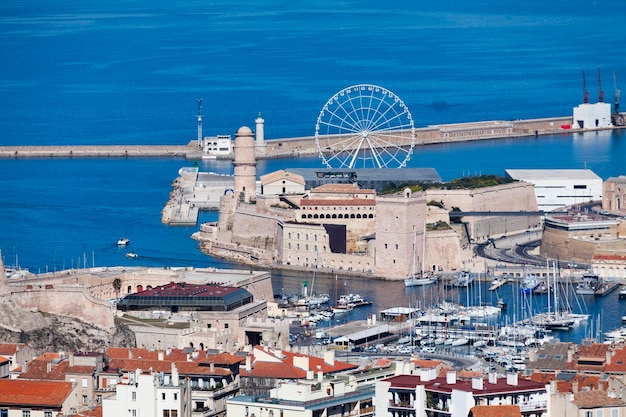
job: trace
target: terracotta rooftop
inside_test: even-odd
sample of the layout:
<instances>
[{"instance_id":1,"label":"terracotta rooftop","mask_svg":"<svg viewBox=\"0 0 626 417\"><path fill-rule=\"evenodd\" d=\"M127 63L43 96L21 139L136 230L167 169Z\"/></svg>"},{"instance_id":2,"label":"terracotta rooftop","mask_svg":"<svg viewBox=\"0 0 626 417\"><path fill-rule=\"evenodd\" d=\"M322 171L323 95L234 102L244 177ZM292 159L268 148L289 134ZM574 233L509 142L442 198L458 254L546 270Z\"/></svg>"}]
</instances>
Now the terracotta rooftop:
<instances>
[{"instance_id":1,"label":"terracotta rooftop","mask_svg":"<svg viewBox=\"0 0 626 417\"><path fill-rule=\"evenodd\" d=\"M9 358L3 357L5 356L0 356L0 364L7 363L9 362Z\"/></svg>"},{"instance_id":2,"label":"terracotta rooftop","mask_svg":"<svg viewBox=\"0 0 626 417\"><path fill-rule=\"evenodd\" d=\"M21 348L25 347L26 345L22 343L0 343L0 355L13 355L18 352Z\"/></svg>"},{"instance_id":3,"label":"terracotta rooftop","mask_svg":"<svg viewBox=\"0 0 626 417\"><path fill-rule=\"evenodd\" d=\"M20 379L37 380L51 380L64 381L66 372L68 365L68 361L63 361L53 364L46 360L38 358L31 361L26 372L21 373L19 376ZM93 372L95 368L91 367L91 372ZM50 363L50 369L47 368Z\"/></svg>"},{"instance_id":4,"label":"terracotta rooftop","mask_svg":"<svg viewBox=\"0 0 626 417\"><path fill-rule=\"evenodd\" d=\"M263 185L267 184L284 179L288 179L290 181L301 185L305 185L305 180L301 175L290 172L283 170L279 170L260 176L260 180Z\"/></svg>"},{"instance_id":5,"label":"terracotta rooftop","mask_svg":"<svg viewBox=\"0 0 626 417\"><path fill-rule=\"evenodd\" d=\"M132 372L138 369L145 371L151 370L154 372L159 372L170 373L172 361L149 360L143 359L110 359L109 368L119 369L126 372ZM201 366L199 362L185 362L174 362L178 371L181 376L190 375L206 375L227 376L232 374L231 370L216 366L212 372L209 366Z\"/></svg>"},{"instance_id":6,"label":"terracotta rooftop","mask_svg":"<svg viewBox=\"0 0 626 417\"><path fill-rule=\"evenodd\" d=\"M40 381L16 379L17 380L0 379L0 405L5 406L33 406L60 408L65 400L71 392L73 388L71 382L59 381Z\"/></svg>"},{"instance_id":7,"label":"terracotta rooftop","mask_svg":"<svg viewBox=\"0 0 626 417\"><path fill-rule=\"evenodd\" d=\"M183 349L170 349L162 351L163 355L163 361L167 363L176 362L189 362L188 358L193 362L208 366L212 361L216 366L223 365L233 365L245 361L245 358L225 352L213 354L203 351L193 350L189 348ZM155 360L159 360L159 350L154 349L134 348L108 347L105 354L110 359L130 359Z\"/></svg>"},{"instance_id":8,"label":"terracotta rooftop","mask_svg":"<svg viewBox=\"0 0 626 417\"><path fill-rule=\"evenodd\" d=\"M626 346L622 346L616 349L612 352L614 353L611 359L610 363L605 366L605 371L613 373L626 373Z\"/></svg>"},{"instance_id":9,"label":"terracotta rooftop","mask_svg":"<svg viewBox=\"0 0 626 417\"><path fill-rule=\"evenodd\" d=\"M92 410L87 410L79 412L75 414L73 414L69 417L102 417L103 413L103 408L100 404L100 406L96 407Z\"/></svg>"},{"instance_id":10,"label":"terracotta rooftop","mask_svg":"<svg viewBox=\"0 0 626 417\"><path fill-rule=\"evenodd\" d=\"M291 379L302 379L306 378L307 370L294 365L294 359L308 357L308 370L312 370L316 373L321 371L325 374L330 373L334 373L357 368L358 365L342 362L335 360L333 365L326 363L323 358L291 352L271 350L265 351L263 347L257 346L253 351L253 366L251 371L246 371L244 366L240 366L240 375L246 377L263 377Z\"/></svg>"},{"instance_id":11,"label":"terracotta rooftop","mask_svg":"<svg viewBox=\"0 0 626 417\"><path fill-rule=\"evenodd\" d=\"M516 417L521 416L521 410L519 405L491 405L487 406L475 406L471 408L470 412L470 416L477 417Z\"/></svg>"},{"instance_id":12,"label":"terracotta rooftop","mask_svg":"<svg viewBox=\"0 0 626 417\"><path fill-rule=\"evenodd\" d=\"M423 385L427 391L451 393L453 389L467 392L471 392L475 395L492 395L500 393L531 392L545 390L545 385L540 383L525 379L518 379L517 385L508 384L506 378L498 378L495 384L489 383L488 380L483 380L483 389L472 388L472 382L469 380L458 380L454 383L448 383L446 378L439 377L426 381L422 381L420 376L416 375L399 375L383 380L391 383L391 387L406 388L413 389L418 385Z\"/></svg>"},{"instance_id":13,"label":"terracotta rooftop","mask_svg":"<svg viewBox=\"0 0 626 417\"><path fill-rule=\"evenodd\" d=\"M582 391L574 394L574 398L572 402L580 408L593 408L615 406L625 406L624 401L616 397L612 397L607 394L607 392L599 390L591 390L589 391Z\"/></svg>"}]
</instances>

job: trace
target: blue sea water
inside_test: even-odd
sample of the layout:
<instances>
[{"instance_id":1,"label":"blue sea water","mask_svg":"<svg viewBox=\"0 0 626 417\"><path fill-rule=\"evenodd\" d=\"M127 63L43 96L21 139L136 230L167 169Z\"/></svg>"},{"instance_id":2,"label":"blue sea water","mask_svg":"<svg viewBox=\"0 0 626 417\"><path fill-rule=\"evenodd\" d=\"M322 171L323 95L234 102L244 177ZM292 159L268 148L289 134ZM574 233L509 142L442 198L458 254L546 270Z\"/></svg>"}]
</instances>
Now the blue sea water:
<instances>
[{"instance_id":1,"label":"blue sea water","mask_svg":"<svg viewBox=\"0 0 626 417\"><path fill-rule=\"evenodd\" d=\"M0 145L111 144L183 144L197 137L197 98L202 98L205 135L232 134L242 125L252 126L259 111L263 114L267 139L313 135L316 120L324 103L335 93L353 84L375 84L390 89L407 104L418 127L441 123L545 117L570 115L583 96L582 71L593 103L598 100L597 68L601 68L605 101L613 101L613 72L619 85L626 85L626 25L626 12L620 0L529 1L513 4L489 0L467 1L454 0L409 4L399 1L318 1L314 3L272 0L261 3L241 1L90 0L4 0L0 4ZM162 226L159 217L179 168L191 163L180 159L45 159L41 160L0 160L0 248L5 263L43 272L81 266L127 265L174 266L231 265L201 254L190 236L197 228ZM599 132L416 147L409 166L436 168L444 180L475 174L503 174L505 168L589 168L604 178L624 174L624 132ZM318 158L260 161L259 174L290 166L322 166ZM140 258L130 261L114 242L126 235ZM204 161L201 169L231 173L230 163ZM391 304L373 283L367 295L379 299L372 310ZM301 278L276 277L276 286L297 284ZM200 221L216 220L216 213L204 213Z\"/></svg>"}]
</instances>

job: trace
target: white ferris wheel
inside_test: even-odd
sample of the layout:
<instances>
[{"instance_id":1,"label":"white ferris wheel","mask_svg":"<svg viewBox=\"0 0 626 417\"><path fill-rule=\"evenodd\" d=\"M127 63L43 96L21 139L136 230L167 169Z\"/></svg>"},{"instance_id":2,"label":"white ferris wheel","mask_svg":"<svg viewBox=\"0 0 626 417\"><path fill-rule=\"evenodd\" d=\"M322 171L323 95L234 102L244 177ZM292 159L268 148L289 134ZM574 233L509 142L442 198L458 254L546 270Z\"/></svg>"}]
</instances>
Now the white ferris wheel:
<instances>
[{"instance_id":1,"label":"white ferris wheel","mask_svg":"<svg viewBox=\"0 0 626 417\"><path fill-rule=\"evenodd\" d=\"M412 117L405 103L391 91L375 85L362 84L345 88L331 97L323 107L318 117L315 130L316 145L320 157L328 168L404 168L412 153L415 141L415 130Z\"/></svg>"}]
</instances>

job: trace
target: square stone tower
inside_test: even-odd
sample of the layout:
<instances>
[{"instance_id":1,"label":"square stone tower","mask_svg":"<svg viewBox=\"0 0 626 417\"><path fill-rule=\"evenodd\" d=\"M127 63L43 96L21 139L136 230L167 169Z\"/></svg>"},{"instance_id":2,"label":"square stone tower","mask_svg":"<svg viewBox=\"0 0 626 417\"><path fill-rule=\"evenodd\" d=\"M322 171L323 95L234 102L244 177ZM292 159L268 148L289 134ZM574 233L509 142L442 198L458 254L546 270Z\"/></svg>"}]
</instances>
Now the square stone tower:
<instances>
[{"instance_id":1,"label":"square stone tower","mask_svg":"<svg viewBox=\"0 0 626 417\"><path fill-rule=\"evenodd\" d=\"M375 274L384 276L390 279L402 279L410 276L414 273L419 274L422 270L422 266L425 261L424 257L425 249L425 228L427 213L426 196L424 192L413 193L408 187L401 193L376 197L376 212L375 265Z\"/></svg>"}]
</instances>

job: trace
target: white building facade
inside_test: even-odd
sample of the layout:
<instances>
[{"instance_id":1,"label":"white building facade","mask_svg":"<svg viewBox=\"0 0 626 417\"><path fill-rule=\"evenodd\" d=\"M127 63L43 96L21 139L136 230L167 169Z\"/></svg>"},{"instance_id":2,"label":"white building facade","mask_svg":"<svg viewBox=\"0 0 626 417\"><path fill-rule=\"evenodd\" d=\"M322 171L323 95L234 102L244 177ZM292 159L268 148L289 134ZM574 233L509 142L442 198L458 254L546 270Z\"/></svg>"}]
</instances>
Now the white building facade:
<instances>
[{"instance_id":1,"label":"white building facade","mask_svg":"<svg viewBox=\"0 0 626 417\"><path fill-rule=\"evenodd\" d=\"M595 201L602 201L603 180L592 171L587 169L565 169L561 170L541 169L507 169L505 171L507 176L515 180L528 182L534 185L538 209L544 211L552 211L561 209L565 207Z\"/></svg>"},{"instance_id":2,"label":"white building facade","mask_svg":"<svg viewBox=\"0 0 626 417\"><path fill-rule=\"evenodd\" d=\"M611 127L611 106L609 103L599 102L594 104L586 103L581 104L573 109L573 116L574 128L585 129L599 129Z\"/></svg>"}]
</instances>

